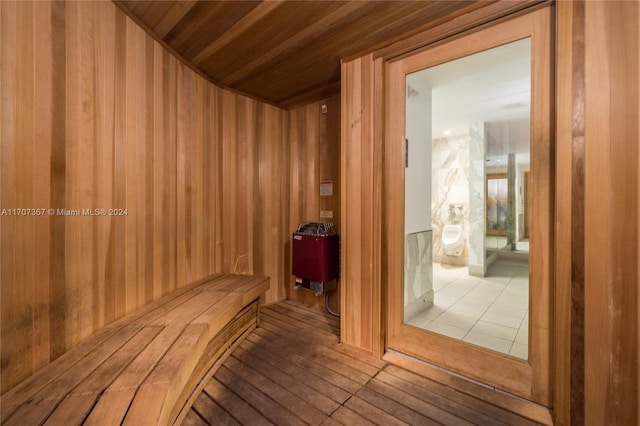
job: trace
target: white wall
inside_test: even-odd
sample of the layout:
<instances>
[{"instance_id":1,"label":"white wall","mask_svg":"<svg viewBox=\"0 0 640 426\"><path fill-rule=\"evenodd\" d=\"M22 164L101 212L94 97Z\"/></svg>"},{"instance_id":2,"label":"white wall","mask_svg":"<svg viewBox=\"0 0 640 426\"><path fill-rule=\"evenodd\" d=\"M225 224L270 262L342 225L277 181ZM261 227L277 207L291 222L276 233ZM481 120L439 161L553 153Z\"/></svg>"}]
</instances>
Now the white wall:
<instances>
[{"instance_id":1,"label":"white wall","mask_svg":"<svg viewBox=\"0 0 640 426\"><path fill-rule=\"evenodd\" d=\"M431 88L414 74L407 76L406 129L406 138L408 138L409 156L409 167L405 168L405 234L413 233L431 230L431 149L432 137Z\"/></svg>"},{"instance_id":2,"label":"white wall","mask_svg":"<svg viewBox=\"0 0 640 426\"><path fill-rule=\"evenodd\" d=\"M431 88L414 74L407 76L406 99L406 137L408 141L408 165L405 169L405 243L404 302L405 322L414 315L423 311L433 303L432 240L431 211L432 114L431 107L432 101Z\"/></svg>"}]
</instances>

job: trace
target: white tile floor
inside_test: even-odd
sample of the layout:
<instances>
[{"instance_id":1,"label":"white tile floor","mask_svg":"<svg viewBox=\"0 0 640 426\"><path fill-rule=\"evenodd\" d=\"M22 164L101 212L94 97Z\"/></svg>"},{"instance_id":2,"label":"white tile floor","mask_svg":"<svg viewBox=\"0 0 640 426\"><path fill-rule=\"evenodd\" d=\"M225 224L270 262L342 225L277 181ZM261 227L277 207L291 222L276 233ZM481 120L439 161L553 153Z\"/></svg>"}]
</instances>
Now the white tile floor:
<instances>
[{"instance_id":1,"label":"white tile floor","mask_svg":"<svg viewBox=\"0 0 640 426\"><path fill-rule=\"evenodd\" d=\"M529 269L527 260L499 259L489 270L488 276L483 278L468 276L468 268L434 263L433 268L435 300L433 306L406 322L412 325L522 359L528 359L528 277Z\"/></svg>"}]
</instances>

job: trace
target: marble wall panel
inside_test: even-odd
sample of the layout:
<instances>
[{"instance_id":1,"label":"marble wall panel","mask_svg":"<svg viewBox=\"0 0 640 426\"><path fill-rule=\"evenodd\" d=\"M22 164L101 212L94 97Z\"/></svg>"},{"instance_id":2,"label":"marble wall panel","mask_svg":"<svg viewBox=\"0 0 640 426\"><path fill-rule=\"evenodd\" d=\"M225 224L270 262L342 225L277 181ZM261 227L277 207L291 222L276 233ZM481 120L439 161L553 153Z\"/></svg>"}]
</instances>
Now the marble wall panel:
<instances>
[{"instance_id":1,"label":"marble wall panel","mask_svg":"<svg viewBox=\"0 0 640 426\"><path fill-rule=\"evenodd\" d=\"M434 261L460 265L467 265L468 249L464 250L461 256L448 256L443 253L441 241L442 231L446 224L457 224L463 227L465 240L469 240L469 207L470 139L468 135L434 139L432 147L432 209L433 247Z\"/></svg>"},{"instance_id":2,"label":"marble wall panel","mask_svg":"<svg viewBox=\"0 0 640 426\"><path fill-rule=\"evenodd\" d=\"M432 247L432 231L425 231L409 234L405 236L404 301L405 310L404 312L405 322L433 304L434 299L433 284Z\"/></svg>"},{"instance_id":3,"label":"marble wall panel","mask_svg":"<svg viewBox=\"0 0 640 426\"><path fill-rule=\"evenodd\" d=\"M485 236L486 228L485 224L486 210L485 159L485 150L484 127L484 123L475 123L470 126L470 150L469 209L469 233L468 256L469 274L476 276L485 276L487 268L485 256Z\"/></svg>"}]
</instances>

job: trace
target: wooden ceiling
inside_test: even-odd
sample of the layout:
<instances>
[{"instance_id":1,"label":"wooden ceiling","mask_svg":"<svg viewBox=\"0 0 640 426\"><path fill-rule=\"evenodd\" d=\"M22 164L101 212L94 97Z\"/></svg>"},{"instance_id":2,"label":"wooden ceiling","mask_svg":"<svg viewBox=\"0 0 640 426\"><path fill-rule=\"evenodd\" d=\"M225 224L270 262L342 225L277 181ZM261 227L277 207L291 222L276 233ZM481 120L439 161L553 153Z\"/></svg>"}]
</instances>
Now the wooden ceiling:
<instances>
[{"instance_id":1,"label":"wooden ceiling","mask_svg":"<svg viewBox=\"0 0 640 426\"><path fill-rule=\"evenodd\" d=\"M192 66L217 84L268 102L287 108L340 94L340 59L368 52L439 23L456 17L493 2L461 1L401 1L365 0L349 1L245 1L115 1L123 10Z\"/></svg>"}]
</instances>

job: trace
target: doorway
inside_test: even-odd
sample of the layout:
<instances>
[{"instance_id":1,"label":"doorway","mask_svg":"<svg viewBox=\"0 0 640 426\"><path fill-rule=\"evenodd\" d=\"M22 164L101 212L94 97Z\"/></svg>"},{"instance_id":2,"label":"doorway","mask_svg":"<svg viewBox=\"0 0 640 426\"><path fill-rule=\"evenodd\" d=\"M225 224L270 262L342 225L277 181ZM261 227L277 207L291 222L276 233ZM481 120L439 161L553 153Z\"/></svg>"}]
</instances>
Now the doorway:
<instances>
[{"instance_id":1,"label":"doorway","mask_svg":"<svg viewBox=\"0 0 640 426\"><path fill-rule=\"evenodd\" d=\"M388 101L386 123L387 165L387 190L404 194L404 202L387 206L391 247L401 248L402 255L390 249L386 262L389 269L386 349L404 353L548 406L550 405L550 350L552 222L551 176L551 74L550 9L542 9L390 62L386 68ZM474 99L478 86L490 87L482 99ZM491 239L506 241L492 253ZM518 243L534 234L524 251ZM448 103L454 114L439 109ZM501 87L511 85L513 90L501 93ZM536 216L525 213L534 207ZM521 79L518 68L527 71Z\"/></svg>"}]
</instances>

